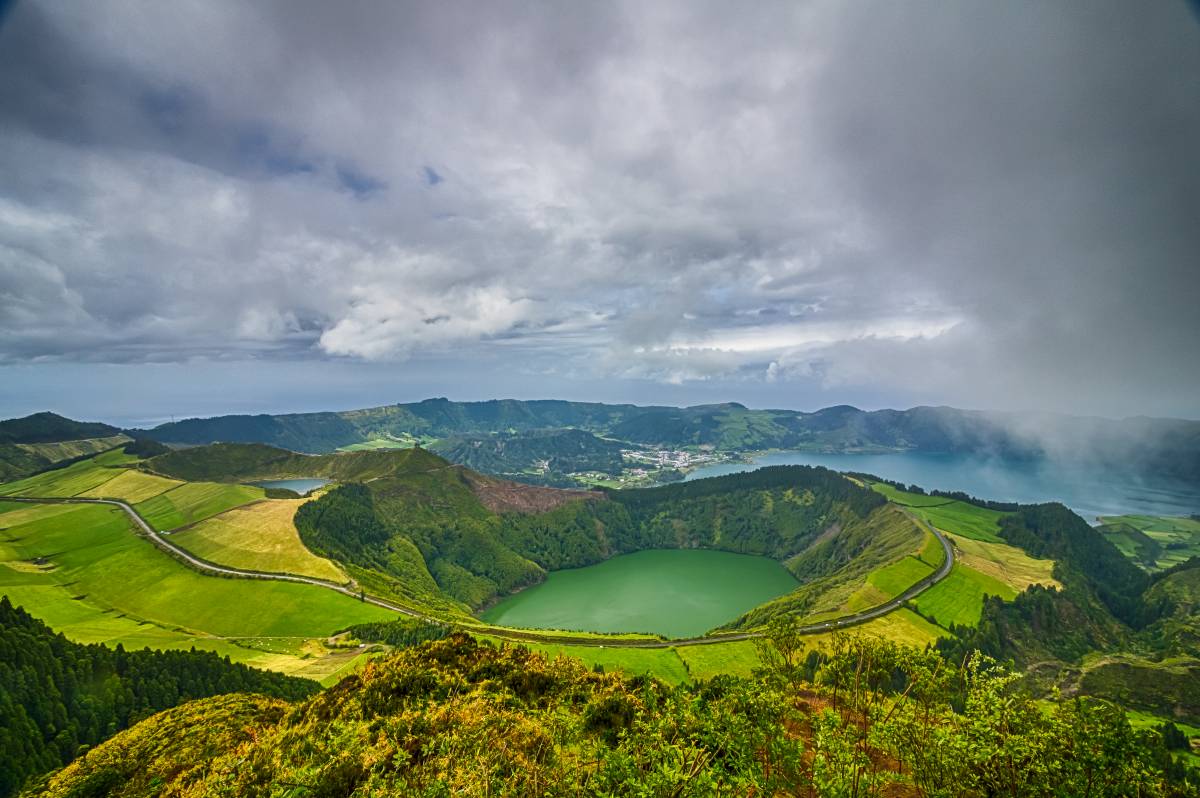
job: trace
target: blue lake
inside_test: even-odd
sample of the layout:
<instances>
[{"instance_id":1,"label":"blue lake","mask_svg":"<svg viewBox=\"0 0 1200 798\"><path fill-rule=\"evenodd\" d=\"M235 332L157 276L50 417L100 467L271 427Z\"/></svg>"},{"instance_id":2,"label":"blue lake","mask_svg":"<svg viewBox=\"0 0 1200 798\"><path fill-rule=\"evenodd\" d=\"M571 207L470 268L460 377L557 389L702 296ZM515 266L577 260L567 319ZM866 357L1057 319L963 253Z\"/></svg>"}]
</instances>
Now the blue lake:
<instances>
[{"instance_id":1,"label":"blue lake","mask_svg":"<svg viewBox=\"0 0 1200 798\"><path fill-rule=\"evenodd\" d=\"M329 484L332 480L320 478L306 478L302 479L285 479L260 481L251 484L266 488L278 488L291 490L303 496L314 490Z\"/></svg>"},{"instance_id":2,"label":"blue lake","mask_svg":"<svg viewBox=\"0 0 1200 798\"><path fill-rule=\"evenodd\" d=\"M887 479L932 489L963 491L979 498L1027 503L1060 501L1094 524L1096 516L1127 514L1184 515L1200 512L1200 485L1167 479L1137 479L1128 475L1047 461L1033 462L978 458L969 456L910 452L875 454L829 454L810 452L790 451L765 454L748 464L720 464L697 469L685 477L691 480L751 470L770 465L820 465L834 470L866 472Z\"/></svg>"}]
</instances>

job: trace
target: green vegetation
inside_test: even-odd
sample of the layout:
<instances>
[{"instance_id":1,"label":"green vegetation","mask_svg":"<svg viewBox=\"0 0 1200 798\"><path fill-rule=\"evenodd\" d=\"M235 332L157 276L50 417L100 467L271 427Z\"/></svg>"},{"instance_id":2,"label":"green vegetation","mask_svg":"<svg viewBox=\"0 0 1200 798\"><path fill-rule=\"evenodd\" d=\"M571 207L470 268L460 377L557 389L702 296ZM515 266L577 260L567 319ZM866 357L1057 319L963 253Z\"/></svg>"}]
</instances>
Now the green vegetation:
<instances>
[{"instance_id":1,"label":"green vegetation","mask_svg":"<svg viewBox=\"0 0 1200 798\"><path fill-rule=\"evenodd\" d=\"M834 406L811 413L782 410L751 410L737 403L678 408L553 401L518 401L452 402L444 398L343 412L264 416L228 416L166 424L143 433L158 440L201 445L218 441L263 443L298 451L320 453L373 440L417 438L426 441L460 435L533 432L537 430L572 428L636 444L681 448L697 446L740 452L774 449L806 449L830 452L897 451L979 454L1035 461L1046 454L1032 440L1013 434L1009 420L943 406L869 412L846 406ZM1192 480L1200 478L1195 442L1200 424L1194 421L1135 419L1098 425L1094 419L1063 417L1057 422L1067 437L1087 438L1093 444L1091 452L1098 464Z\"/></svg>"},{"instance_id":2,"label":"green vegetation","mask_svg":"<svg viewBox=\"0 0 1200 798\"><path fill-rule=\"evenodd\" d=\"M296 478L326 478L340 482L361 481L449 467L446 461L419 448L402 450L384 449L315 456L298 454L259 444L216 444L211 446L177 450L146 460L145 467L149 470L165 476L192 481L241 482L258 480Z\"/></svg>"},{"instance_id":3,"label":"green vegetation","mask_svg":"<svg viewBox=\"0 0 1200 798\"><path fill-rule=\"evenodd\" d=\"M409 435L396 436L398 437L376 438L339 447L337 451L364 451L380 449L397 449L410 448L431 442L436 439L423 440Z\"/></svg>"},{"instance_id":4,"label":"green vegetation","mask_svg":"<svg viewBox=\"0 0 1200 798\"><path fill-rule=\"evenodd\" d=\"M922 615L935 621L938 625L949 628L953 625L966 626L976 626L982 614L984 597L988 595L997 596L1005 600L1013 600L1018 592L999 580L956 562L947 578L922 593L915 600L915 604Z\"/></svg>"},{"instance_id":5,"label":"green vegetation","mask_svg":"<svg viewBox=\"0 0 1200 798\"><path fill-rule=\"evenodd\" d=\"M261 488L251 486L196 482L188 482L134 506L139 514L157 530L170 530L208 518L233 508L265 498L265 491Z\"/></svg>"},{"instance_id":6,"label":"green vegetation","mask_svg":"<svg viewBox=\"0 0 1200 798\"><path fill-rule=\"evenodd\" d=\"M933 574L936 568L921 560L910 555L880 569L873 571L867 578L868 583L878 588L888 598L893 598L901 594L915 583Z\"/></svg>"},{"instance_id":7,"label":"green vegetation","mask_svg":"<svg viewBox=\"0 0 1200 798\"><path fill-rule=\"evenodd\" d=\"M187 527L171 535L171 542L208 561L242 569L303 575L338 583L348 581L345 574L334 562L313 554L301 541L293 521L294 514L308 500L300 499L277 499L256 502L229 510Z\"/></svg>"},{"instance_id":8,"label":"green vegetation","mask_svg":"<svg viewBox=\"0 0 1200 798\"><path fill-rule=\"evenodd\" d=\"M609 474L620 474L624 466L622 449L626 446L617 441L602 439L589 432L576 429L553 429L514 433L459 435L446 438L433 444L431 450L451 461L485 473L526 481L537 478L573 486L573 481L563 479L562 475L593 471Z\"/></svg>"},{"instance_id":9,"label":"green vegetation","mask_svg":"<svg viewBox=\"0 0 1200 798\"><path fill-rule=\"evenodd\" d=\"M1084 694L1102 697L1128 707L1200 725L1200 692L1196 689L1200 681L1200 659L1180 658L1156 662L1132 655L1099 655L1088 658L1078 679L1079 688Z\"/></svg>"},{"instance_id":10,"label":"green vegetation","mask_svg":"<svg viewBox=\"0 0 1200 798\"><path fill-rule=\"evenodd\" d=\"M595 564L621 553L657 548L707 548L776 558L800 580L824 577L821 593L833 585L861 584L867 574L921 548L926 532L877 494L823 468L783 467L650 489L591 494L573 493L500 482L449 466L428 452L385 453L397 461L396 471L370 480L362 486L345 485L304 506L295 517L302 541L312 550L382 576L366 587L428 606L439 591L465 606L478 607L501 595L544 580L546 572ZM195 462L204 454L189 455Z\"/></svg>"},{"instance_id":11,"label":"green vegetation","mask_svg":"<svg viewBox=\"0 0 1200 798\"><path fill-rule=\"evenodd\" d=\"M112 478L78 495L86 497L115 498L131 503L141 502L184 484L179 481L167 479L131 469L122 469Z\"/></svg>"},{"instance_id":12,"label":"green vegetation","mask_svg":"<svg viewBox=\"0 0 1200 798\"><path fill-rule=\"evenodd\" d=\"M117 470L105 467L91 458L64 467L43 472L31 477L15 482L0 484L0 495L11 495L41 497L70 497L96 487L117 475Z\"/></svg>"},{"instance_id":13,"label":"green vegetation","mask_svg":"<svg viewBox=\"0 0 1200 798\"><path fill-rule=\"evenodd\" d=\"M10 593L10 587L27 589L19 600L36 616L73 599L162 629L198 632L225 638L288 636L321 637L352 622L392 617L392 613L315 586L212 577L193 572L132 531L127 517L118 508L95 505L52 505L29 508L29 514L13 519L20 511L4 514L6 527L0 542L0 591ZM31 588L45 598L28 602Z\"/></svg>"},{"instance_id":14,"label":"green vegetation","mask_svg":"<svg viewBox=\"0 0 1200 798\"><path fill-rule=\"evenodd\" d=\"M942 530L949 531L963 537L994 543L1002 542L999 532L1004 513L958 500L903 491L889 484L881 482L872 482L870 486L893 502L905 506L928 523Z\"/></svg>"},{"instance_id":15,"label":"green vegetation","mask_svg":"<svg viewBox=\"0 0 1200 798\"><path fill-rule=\"evenodd\" d=\"M58 463L63 463L117 446L130 439L119 430L106 424L77 422L51 413L39 413L27 417L0 421L0 481L15 480L44 470Z\"/></svg>"},{"instance_id":16,"label":"green vegetation","mask_svg":"<svg viewBox=\"0 0 1200 798\"><path fill-rule=\"evenodd\" d=\"M270 673L235 664L212 653L132 651L71 642L4 598L0 596L0 797L12 796L26 779L65 765L84 747L94 745L151 714L191 700L231 692L251 692L295 700L317 692L313 682Z\"/></svg>"},{"instance_id":17,"label":"green vegetation","mask_svg":"<svg viewBox=\"0 0 1200 798\"><path fill-rule=\"evenodd\" d=\"M679 647L674 650L686 668L690 681L697 682L723 675L733 675L746 678L752 677L757 669L762 667L754 641L747 640L705 645Z\"/></svg>"},{"instance_id":18,"label":"green vegetation","mask_svg":"<svg viewBox=\"0 0 1200 798\"><path fill-rule=\"evenodd\" d=\"M1162 570L1187 561L1190 557L1200 557L1200 521L1194 518L1136 515L1101 517L1099 531L1125 555L1149 570Z\"/></svg>"},{"instance_id":19,"label":"green vegetation","mask_svg":"<svg viewBox=\"0 0 1200 798\"><path fill-rule=\"evenodd\" d=\"M1014 676L984 659L971 659L962 670L926 653L882 642L842 638L824 656L800 657L781 635L760 681L726 677L695 685L673 687L649 678L627 679L514 647L494 647L457 635L373 662L353 677L289 710L275 702L240 697L207 699L150 718L93 749L37 786L45 796L178 794L211 795L356 795L566 796L605 795L854 795L1195 796L1197 781L1175 762L1160 733L1135 733L1121 711L1101 702L1069 702L1045 708L1013 690Z\"/></svg>"},{"instance_id":20,"label":"green vegetation","mask_svg":"<svg viewBox=\"0 0 1200 798\"><path fill-rule=\"evenodd\" d=\"M49 464L88 456L116 448L132 440L127 435L120 434L106 437L43 443L23 443L15 445L35 456L45 459Z\"/></svg>"},{"instance_id":21,"label":"green vegetation","mask_svg":"<svg viewBox=\"0 0 1200 798\"><path fill-rule=\"evenodd\" d=\"M424 642L443 639L451 633L448 626L414 618L399 618L394 620L352 625L343 631L346 636L354 640L382 643L390 646L403 648L417 645Z\"/></svg>"}]
</instances>

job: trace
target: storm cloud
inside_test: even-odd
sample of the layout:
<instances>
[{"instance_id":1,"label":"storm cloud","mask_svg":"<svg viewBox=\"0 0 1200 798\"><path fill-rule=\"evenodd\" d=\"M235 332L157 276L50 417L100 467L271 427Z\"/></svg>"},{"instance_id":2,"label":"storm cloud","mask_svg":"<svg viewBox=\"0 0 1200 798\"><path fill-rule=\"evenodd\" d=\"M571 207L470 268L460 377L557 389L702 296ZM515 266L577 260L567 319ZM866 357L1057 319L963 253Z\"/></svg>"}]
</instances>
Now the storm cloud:
<instances>
[{"instance_id":1,"label":"storm cloud","mask_svg":"<svg viewBox=\"0 0 1200 798\"><path fill-rule=\"evenodd\" d=\"M1200 417L1200 22L1184 2L828 3L572 3L22 2L0 18L0 375L9 380L92 366L185 364L277 367L335 361L339 374L395 369L397 386L429 386L457 364L482 364L505 379L475 393L592 398L596 383L630 401L716 397L793 407L851 401L870 406L928 402L987 408Z\"/></svg>"}]
</instances>

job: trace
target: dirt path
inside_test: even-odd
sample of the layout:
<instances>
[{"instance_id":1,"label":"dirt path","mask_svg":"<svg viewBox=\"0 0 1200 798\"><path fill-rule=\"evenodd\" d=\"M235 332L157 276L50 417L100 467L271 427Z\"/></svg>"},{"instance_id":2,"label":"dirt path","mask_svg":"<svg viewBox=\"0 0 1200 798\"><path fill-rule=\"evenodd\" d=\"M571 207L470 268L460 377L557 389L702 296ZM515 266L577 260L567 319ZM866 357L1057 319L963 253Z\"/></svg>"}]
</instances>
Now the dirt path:
<instances>
[{"instance_id":1,"label":"dirt path","mask_svg":"<svg viewBox=\"0 0 1200 798\"><path fill-rule=\"evenodd\" d=\"M131 505L118 499L16 497L6 495L5 501L46 504L78 503L111 505L122 509L134 523L140 534L169 555L197 571L227 577L294 582L312 585L336 591L349 597L411 617L445 625L449 625L473 632L516 641L596 647L661 649L748 640L763 636L761 632L741 632L672 640L633 640L541 634L535 631L505 629L450 622L386 600L362 594L348 586L320 579L290 574L262 572L219 565L197 557L167 540L141 517ZM891 613L947 576L954 565L953 548L948 539L938 530L905 511L915 523L932 533L941 544L945 553L945 561L939 570L915 584L899 596L875 607L825 622L803 626L799 631L803 634L818 634L858 625Z\"/></svg>"}]
</instances>

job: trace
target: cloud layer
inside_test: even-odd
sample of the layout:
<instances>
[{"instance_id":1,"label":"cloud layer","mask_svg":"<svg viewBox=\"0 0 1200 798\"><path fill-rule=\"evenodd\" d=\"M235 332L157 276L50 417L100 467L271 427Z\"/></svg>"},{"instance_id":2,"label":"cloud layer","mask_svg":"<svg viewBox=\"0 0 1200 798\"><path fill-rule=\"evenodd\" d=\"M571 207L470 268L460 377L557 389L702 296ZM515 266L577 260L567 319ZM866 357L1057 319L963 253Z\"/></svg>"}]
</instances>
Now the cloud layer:
<instances>
[{"instance_id":1,"label":"cloud layer","mask_svg":"<svg viewBox=\"0 0 1200 798\"><path fill-rule=\"evenodd\" d=\"M1200 320L1200 25L1184 3L851 3L734 4L289 3L18 3L0 25L0 364L332 361L403 365L480 363L523 378L529 394L541 379L704 386L781 405L870 394L892 404L928 401L987 407L1200 415Z\"/></svg>"}]
</instances>

